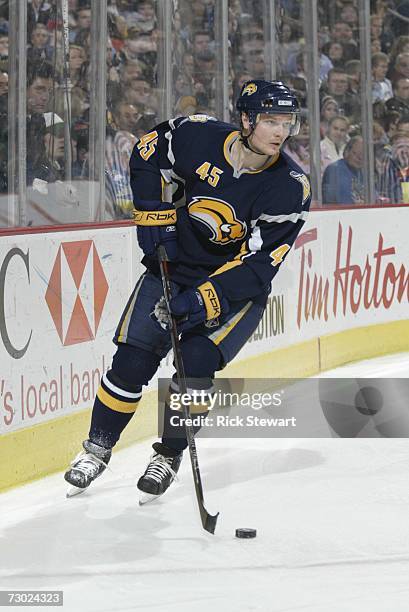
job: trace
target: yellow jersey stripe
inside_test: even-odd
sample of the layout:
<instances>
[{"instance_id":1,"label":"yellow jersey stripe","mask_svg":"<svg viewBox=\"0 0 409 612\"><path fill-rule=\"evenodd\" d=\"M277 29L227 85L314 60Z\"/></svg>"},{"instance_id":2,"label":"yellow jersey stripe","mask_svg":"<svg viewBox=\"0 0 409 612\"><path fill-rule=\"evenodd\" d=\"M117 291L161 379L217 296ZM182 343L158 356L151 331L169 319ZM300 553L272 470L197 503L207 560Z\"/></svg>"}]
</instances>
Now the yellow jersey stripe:
<instances>
[{"instance_id":1,"label":"yellow jersey stripe","mask_svg":"<svg viewBox=\"0 0 409 612\"><path fill-rule=\"evenodd\" d=\"M227 271L240 265L243 263L241 260L236 260L235 258L235 260L228 262L219 268L214 272L210 275L210 277L217 276L217 275Z\"/></svg>"},{"instance_id":2,"label":"yellow jersey stripe","mask_svg":"<svg viewBox=\"0 0 409 612\"><path fill-rule=\"evenodd\" d=\"M227 271L243 263L242 257L249 252L247 248L247 242L244 242L241 247L240 251L236 257L231 261L226 262L224 265L217 269L211 274L208 276L212 277Z\"/></svg>"},{"instance_id":3,"label":"yellow jersey stripe","mask_svg":"<svg viewBox=\"0 0 409 612\"><path fill-rule=\"evenodd\" d=\"M219 335L213 334L210 337L214 344L219 345L222 341L232 330L239 322L247 312L250 308L252 306L252 302L250 301L240 310L230 323L223 326L219 331Z\"/></svg>"},{"instance_id":4,"label":"yellow jersey stripe","mask_svg":"<svg viewBox=\"0 0 409 612\"><path fill-rule=\"evenodd\" d=\"M143 275L138 282L137 286L136 286L134 291L134 295L126 312L119 332L118 337L118 342L126 342L127 336L128 327L131 314L135 305L135 302L145 275Z\"/></svg>"}]
</instances>

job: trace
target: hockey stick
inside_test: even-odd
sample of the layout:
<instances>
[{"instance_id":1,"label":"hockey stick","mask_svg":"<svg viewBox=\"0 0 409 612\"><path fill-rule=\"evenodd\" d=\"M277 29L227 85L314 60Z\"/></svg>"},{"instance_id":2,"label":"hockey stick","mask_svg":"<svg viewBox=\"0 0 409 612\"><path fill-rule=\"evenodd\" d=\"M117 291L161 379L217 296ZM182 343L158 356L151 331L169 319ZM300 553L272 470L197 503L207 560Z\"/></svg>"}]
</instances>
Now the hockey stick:
<instances>
[{"instance_id":1,"label":"hockey stick","mask_svg":"<svg viewBox=\"0 0 409 612\"><path fill-rule=\"evenodd\" d=\"M185 394L187 393L186 379L175 318L170 311L170 301L172 296L167 264L167 255L164 247L161 244L158 248L158 257L160 268L164 295L166 304L170 317L170 332L174 356L174 360L179 388L180 393ZM208 513L204 505L204 498L196 447L194 435L192 427L185 421L190 418L189 407L182 403L183 406L184 424L189 450L196 494L198 504L203 528L210 533L214 534L219 513L213 516Z\"/></svg>"}]
</instances>

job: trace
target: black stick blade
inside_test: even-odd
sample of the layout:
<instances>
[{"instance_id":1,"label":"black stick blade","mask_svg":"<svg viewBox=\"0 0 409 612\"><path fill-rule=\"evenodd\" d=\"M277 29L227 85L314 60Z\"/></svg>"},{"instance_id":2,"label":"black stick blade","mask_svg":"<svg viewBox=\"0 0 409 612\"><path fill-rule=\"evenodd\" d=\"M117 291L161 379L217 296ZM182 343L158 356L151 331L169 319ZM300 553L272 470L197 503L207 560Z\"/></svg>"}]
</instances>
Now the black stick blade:
<instances>
[{"instance_id":1,"label":"black stick blade","mask_svg":"<svg viewBox=\"0 0 409 612\"><path fill-rule=\"evenodd\" d=\"M203 528L207 531L212 534L214 534L219 513L215 515L211 515L205 511L202 516L202 522Z\"/></svg>"}]
</instances>

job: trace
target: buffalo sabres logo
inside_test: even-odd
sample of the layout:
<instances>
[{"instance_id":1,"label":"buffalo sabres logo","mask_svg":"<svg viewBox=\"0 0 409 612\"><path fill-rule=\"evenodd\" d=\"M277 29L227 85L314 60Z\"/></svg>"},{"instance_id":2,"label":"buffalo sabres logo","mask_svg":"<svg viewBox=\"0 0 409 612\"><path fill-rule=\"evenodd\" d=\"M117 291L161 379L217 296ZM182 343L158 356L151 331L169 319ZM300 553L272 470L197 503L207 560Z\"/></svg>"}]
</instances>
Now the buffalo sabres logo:
<instances>
[{"instance_id":1,"label":"buffalo sabres logo","mask_svg":"<svg viewBox=\"0 0 409 612\"><path fill-rule=\"evenodd\" d=\"M210 240L217 244L225 244L243 239L246 234L247 228L246 223L237 219L233 207L225 201L214 198L198 197L194 197L188 207L189 215L194 219L207 227L211 233Z\"/></svg>"},{"instance_id":2,"label":"buffalo sabres logo","mask_svg":"<svg viewBox=\"0 0 409 612\"><path fill-rule=\"evenodd\" d=\"M311 190L309 181L306 175L292 171L291 170L290 175L290 176L302 184L303 188L303 206L311 194Z\"/></svg>"},{"instance_id":3,"label":"buffalo sabres logo","mask_svg":"<svg viewBox=\"0 0 409 612\"><path fill-rule=\"evenodd\" d=\"M253 94L257 91L257 85L254 83L250 83L246 85L246 86L243 90L242 95L248 94L249 96Z\"/></svg>"}]
</instances>

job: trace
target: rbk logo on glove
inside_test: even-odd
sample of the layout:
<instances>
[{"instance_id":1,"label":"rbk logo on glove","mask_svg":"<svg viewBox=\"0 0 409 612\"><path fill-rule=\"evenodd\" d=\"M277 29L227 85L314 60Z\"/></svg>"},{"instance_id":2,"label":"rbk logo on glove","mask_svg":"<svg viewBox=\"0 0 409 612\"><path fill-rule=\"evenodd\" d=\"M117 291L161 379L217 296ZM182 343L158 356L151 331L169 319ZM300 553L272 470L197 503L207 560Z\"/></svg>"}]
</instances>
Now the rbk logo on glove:
<instances>
[{"instance_id":1,"label":"rbk logo on glove","mask_svg":"<svg viewBox=\"0 0 409 612\"><path fill-rule=\"evenodd\" d=\"M158 246L162 244L165 248L169 260L173 260L177 259L177 232L176 228L177 216L175 208L169 202L151 201L139 201L138 204L141 208L136 208L133 212L133 218L134 222L137 227L137 235L139 244L145 255L152 256L154 255Z\"/></svg>"},{"instance_id":2,"label":"rbk logo on glove","mask_svg":"<svg viewBox=\"0 0 409 612\"><path fill-rule=\"evenodd\" d=\"M221 313L221 308L219 299L215 289L212 283L209 281L198 287L199 291L203 298L205 304L206 312L206 319L209 320L219 317Z\"/></svg>"},{"instance_id":3,"label":"rbk logo on glove","mask_svg":"<svg viewBox=\"0 0 409 612\"><path fill-rule=\"evenodd\" d=\"M167 225L176 223L176 210L152 211L135 210L133 212L133 220L136 225L149 226L156 226Z\"/></svg>"},{"instance_id":4,"label":"rbk logo on glove","mask_svg":"<svg viewBox=\"0 0 409 612\"><path fill-rule=\"evenodd\" d=\"M227 300L223 297L221 288L209 280L207 280L197 287L183 291L173 298L170 303L170 308L173 314L178 318L177 323L178 331L183 332L193 328L197 325L210 323L211 327L219 325L219 318L222 314L226 314L230 308Z\"/></svg>"}]
</instances>

